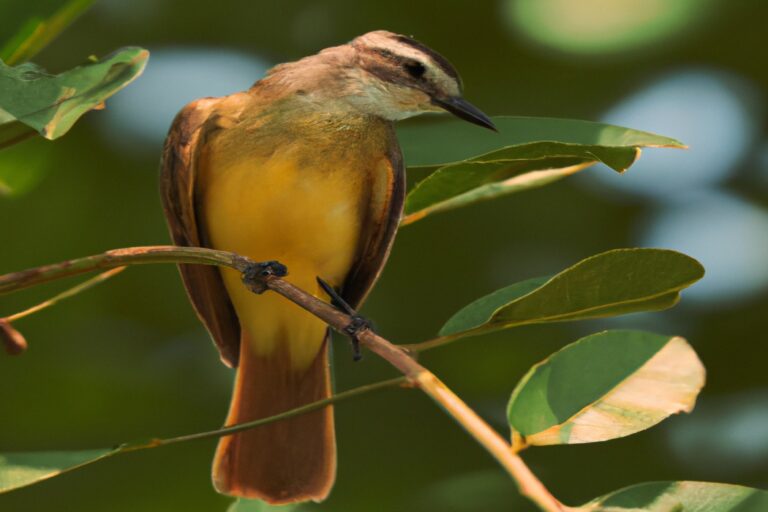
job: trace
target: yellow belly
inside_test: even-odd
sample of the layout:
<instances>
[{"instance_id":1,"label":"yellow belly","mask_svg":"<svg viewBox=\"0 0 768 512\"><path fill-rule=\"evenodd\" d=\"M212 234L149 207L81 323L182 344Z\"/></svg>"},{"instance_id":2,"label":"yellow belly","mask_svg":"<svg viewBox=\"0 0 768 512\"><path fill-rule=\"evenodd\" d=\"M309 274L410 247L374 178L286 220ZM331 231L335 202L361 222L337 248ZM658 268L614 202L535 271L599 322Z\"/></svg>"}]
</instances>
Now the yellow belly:
<instances>
[{"instance_id":1,"label":"yellow belly","mask_svg":"<svg viewBox=\"0 0 768 512\"><path fill-rule=\"evenodd\" d=\"M202 220L211 247L236 252L258 261L277 260L288 266L290 282L326 300L315 281L318 275L336 287L341 285L357 254L363 214L361 197L365 192L360 169L349 168L351 162L300 158L301 147L260 157L217 158L215 151L210 153L201 169L200 189ZM268 355L274 352L277 343L287 343L293 369L300 370L307 367L315 357L323 341L326 325L315 317L274 293L256 295L246 290L235 270L222 270L222 277L241 323L257 354Z\"/></svg>"}]
</instances>

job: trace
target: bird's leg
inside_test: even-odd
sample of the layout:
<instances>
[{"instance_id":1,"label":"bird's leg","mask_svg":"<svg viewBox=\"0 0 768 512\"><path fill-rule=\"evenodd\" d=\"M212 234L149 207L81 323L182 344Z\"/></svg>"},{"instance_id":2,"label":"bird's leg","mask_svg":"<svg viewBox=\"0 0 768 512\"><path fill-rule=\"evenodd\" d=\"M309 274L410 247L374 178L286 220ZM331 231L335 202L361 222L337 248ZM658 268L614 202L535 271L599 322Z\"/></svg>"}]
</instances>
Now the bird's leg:
<instances>
[{"instance_id":1,"label":"bird's leg","mask_svg":"<svg viewBox=\"0 0 768 512\"><path fill-rule=\"evenodd\" d=\"M317 277L317 282L330 297L332 305L348 314L350 316L356 316L357 314L355 310L341 297L331 285L321 278Z\"/></svg>"},{"instance_id":2,"label":"bird's leg","mask_svg":"<svg viewBox=\"0 0 768 512\"><path fill-rule=\"evenodd\" d=\"M288 271L286 266L275 260L249 263L242 272L242 281L248 289L255 293L260 294L267 290L267 287L264 280L270 276L283 277L287 275Z\"/></svg>"},{"instance_id":3,"label":"bird's leg","mask_svg":"<svg viewBox=\"0 0 768 512\"><path fill-rule=\"evenodd\" d=\"M373 326L370 321L356 312L338 293L331 285L319 277L317 277L317 282L330 297L332 305L348 314L351 318L351 322L344 328L344 332L349 336L352 342L353 352L353 361L359 361L363 357L360 349L359 334L365 330L372 330Z\"/></svg>"}]
</instances>

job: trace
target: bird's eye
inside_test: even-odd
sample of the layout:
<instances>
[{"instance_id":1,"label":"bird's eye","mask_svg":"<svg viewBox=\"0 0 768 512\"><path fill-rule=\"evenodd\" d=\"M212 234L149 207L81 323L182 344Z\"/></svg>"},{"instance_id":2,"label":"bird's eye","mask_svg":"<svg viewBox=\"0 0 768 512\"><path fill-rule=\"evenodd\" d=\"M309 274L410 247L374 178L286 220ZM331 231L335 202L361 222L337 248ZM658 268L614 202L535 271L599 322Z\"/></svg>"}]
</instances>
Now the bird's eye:
<instances>
[{"instance_id":1,"label":"bird's eye","mask_svg":"<svg viewBox=\"0 0 768 512\"><path fill-rule=\"evenodd\" d=\"M421 63L416 61L405 62L404 66L405 70L414 78L420 78L425 74L426 70L425 66Z\"/></svg>"}]
</instances>

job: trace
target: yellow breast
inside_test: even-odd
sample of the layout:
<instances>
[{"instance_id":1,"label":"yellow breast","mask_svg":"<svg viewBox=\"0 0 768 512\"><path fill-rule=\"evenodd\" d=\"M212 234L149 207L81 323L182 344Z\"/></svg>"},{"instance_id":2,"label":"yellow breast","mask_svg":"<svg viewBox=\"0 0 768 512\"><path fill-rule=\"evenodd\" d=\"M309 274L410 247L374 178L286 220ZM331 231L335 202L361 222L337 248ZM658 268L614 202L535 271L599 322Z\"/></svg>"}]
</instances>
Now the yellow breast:
<instances>
[{"instance_id":1,"label":"yellow breast","mask_svg":"<svg viewBox=\"0 0 768 512\"><path fill-rule=\"evenodd\" d=\"M212 247L245 255L257 261L278 260L289 267L288 281L321 297L315 278L319 276L335 286L341 285L359 251L361 233L373 184L382 181L369 179L377 170L381 155L367 154L364 146L354 151L333 145L346 143L343 139L321 146L286 135L285 140L273 137L248 143L247 134L227 129L222 136L211 141L201 158L198 195L200 219ZM302 369L312 361L323 341L326 327L322 322L276 294L255 295L244 288L236 271L223 270L222 277L243 328L247 331L257 353L267 355L274 351L277 343L288 343L293 368Z\"/></svg>"}]
</instances>

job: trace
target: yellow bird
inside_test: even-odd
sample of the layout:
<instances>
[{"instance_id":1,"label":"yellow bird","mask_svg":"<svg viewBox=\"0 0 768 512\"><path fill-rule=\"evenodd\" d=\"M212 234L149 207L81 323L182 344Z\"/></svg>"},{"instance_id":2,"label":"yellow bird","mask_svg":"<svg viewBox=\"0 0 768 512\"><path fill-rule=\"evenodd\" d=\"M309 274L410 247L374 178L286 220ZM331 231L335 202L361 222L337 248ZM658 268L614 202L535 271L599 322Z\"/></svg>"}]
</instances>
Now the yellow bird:
<instances>
[{"instance_id":1,"label":"yellow bird","mask_svg":"<svg viewBox=\"0 0 768 512\"><path fill-rule=\"evenodd\" d=\"M494 129L489 118L461 97L461 80L447 59L411 38L385 31L374 31L296 62L277 65L249 90L219 98L203 98L189 104L177 115L164 146L161 182L164 210L176 245L209 247L235 252L257 261L278 260L288 266L290 282L328 301L316 280L318 276L330 283L353 308L359 306L375 282L387 258L401 217L405 189L403 160L392 122L422 113L444 109L468 121ZM244 287L237 272L205 266L181 265L180 270L191 302L216 343L225 364L238 368L227 425L270 416L332 395L328 353L329 330L323 322L276 294L254 295ZM326 499L335 480L336 454L332 411L330 407L220 439L213 465L213 484L220 493L264 500L274 504Z\"/></svg>"}]
</instances>

